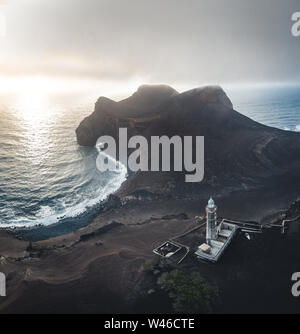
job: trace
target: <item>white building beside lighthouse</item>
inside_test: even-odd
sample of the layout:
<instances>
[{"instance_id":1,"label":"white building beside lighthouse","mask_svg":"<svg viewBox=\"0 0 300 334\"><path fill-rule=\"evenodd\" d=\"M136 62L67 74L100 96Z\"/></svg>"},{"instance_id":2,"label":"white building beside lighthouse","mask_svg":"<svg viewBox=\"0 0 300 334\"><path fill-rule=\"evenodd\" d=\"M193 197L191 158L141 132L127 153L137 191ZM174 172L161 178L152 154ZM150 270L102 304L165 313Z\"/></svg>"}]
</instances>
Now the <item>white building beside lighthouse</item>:
<instances>
[{"instance_id":1,"label":"white building beside lighthouse","mask_svg":"<svg viewBox=\"0 0 300 334\"><path fill-rule=\"evenodd\" d=\"M198 258L206 260L213 262L217 262L220 257L231 241L238 228L237 225L229 223L224 220L218 225L217 220L217 207L212 197L211 196L206 207L206 243L203 243L200 245L195 253Z\"/></svg>"}]
</instances>

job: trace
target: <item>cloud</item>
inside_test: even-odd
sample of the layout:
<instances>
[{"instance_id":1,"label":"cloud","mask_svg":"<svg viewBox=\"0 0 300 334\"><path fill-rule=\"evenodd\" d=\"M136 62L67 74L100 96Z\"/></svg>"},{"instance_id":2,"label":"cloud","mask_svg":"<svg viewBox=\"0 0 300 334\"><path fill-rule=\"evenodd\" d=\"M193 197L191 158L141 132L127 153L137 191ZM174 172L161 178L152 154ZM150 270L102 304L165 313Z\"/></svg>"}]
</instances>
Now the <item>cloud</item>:
<instances>
[{"instance_id":1,"label":"cloud","mask_svg":"<svg viewBox=\"0 0 300 334\"><path fill-rule=\"evenodd\" d=\"M213 0L205 2L194 0L176 2L172 0L132 0L128 1L120 0L12 0L8 6L7 13L8 28L6 41L0 41L0 70L8 74L32 73L73 76L108 78L117 80L125 77L138 76L154 82L215 82L213 83L248 81L259 82L268 81L300 81L300 40L291 35L291 14L299 9L298 0L277 0L251 1L229 0L225 1Z\"/></svg>"}]
</instances>

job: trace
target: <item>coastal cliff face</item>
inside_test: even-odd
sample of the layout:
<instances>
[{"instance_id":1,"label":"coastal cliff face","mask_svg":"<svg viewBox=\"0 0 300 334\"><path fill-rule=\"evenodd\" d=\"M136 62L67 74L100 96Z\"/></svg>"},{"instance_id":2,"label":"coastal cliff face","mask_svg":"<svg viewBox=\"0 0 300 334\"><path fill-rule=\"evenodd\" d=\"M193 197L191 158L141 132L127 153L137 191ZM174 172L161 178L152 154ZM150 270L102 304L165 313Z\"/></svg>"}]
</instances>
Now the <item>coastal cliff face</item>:
<instances>
[{"instance_id":1,"label":"coastal cliff face","mask_svg":"<svg viewBox=\"0 0 300 334\"><path fill-rule=\"evenodd\" d=\"M250 119L234 110L231 102L221 87L211 86L194 89L180 94L171 87L163 85L146 85L141 87L132 96L120 102L116 102L101 96L95 106L95 111L81 122L76 130L77 140L80 145L93 146L101 135L112 135L118 142L118 132L120 127L127 127L129 136L142 135L148 139L152 136L205 136L205 176L203 181L197 184L185 183L183 172L138 172L129 179L120 189L119 194L127 194L139 190L145 190L156 193L175 193L180 194L205 192L210 193L243 189L248 190L262 185L269 181L273 182L282 177L291 179L298 183L298 172L300 165L300 134L281 130L265 126Z\"/></svg>"}]
</instances>

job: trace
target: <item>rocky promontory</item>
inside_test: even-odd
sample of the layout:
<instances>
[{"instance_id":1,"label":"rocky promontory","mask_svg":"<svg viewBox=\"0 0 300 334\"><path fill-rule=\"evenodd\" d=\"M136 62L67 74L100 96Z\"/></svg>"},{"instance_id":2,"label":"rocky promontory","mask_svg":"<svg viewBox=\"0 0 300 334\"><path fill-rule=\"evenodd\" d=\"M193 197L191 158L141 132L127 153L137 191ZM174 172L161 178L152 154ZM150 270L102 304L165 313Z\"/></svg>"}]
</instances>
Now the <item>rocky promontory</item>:
<instances>
[{"instance_id":1,"label":"rocky promontory","mask_svg":"<svg viewBox=\"0 0 300 334\"><path fill-rule=\"evenodd\" d=\"M176 172L137 172L120 189L119 194L129 194L137 190L158 193L168 193L183 196L187 194L210 194L228 193L232 191L253 189L270 183L286 181L295 182L299 181L298 171L300 166L300 134L269 127L254 121L234 110L232 103L221 87L217 86L210 86L194 89L181 93L168 86L162 85L143 85L132 96L120 102L116 102L101 96L96 103L94 112L82 121L76 130L77 140L80 145L93 146L101 135L111 135L118 141L118 129L125 126L128 130L128 136L142 135L148 139L152 136L205 136L205 173L204 180L197 184L185 183L184 173Z\"/></svg>"}]
</instances>

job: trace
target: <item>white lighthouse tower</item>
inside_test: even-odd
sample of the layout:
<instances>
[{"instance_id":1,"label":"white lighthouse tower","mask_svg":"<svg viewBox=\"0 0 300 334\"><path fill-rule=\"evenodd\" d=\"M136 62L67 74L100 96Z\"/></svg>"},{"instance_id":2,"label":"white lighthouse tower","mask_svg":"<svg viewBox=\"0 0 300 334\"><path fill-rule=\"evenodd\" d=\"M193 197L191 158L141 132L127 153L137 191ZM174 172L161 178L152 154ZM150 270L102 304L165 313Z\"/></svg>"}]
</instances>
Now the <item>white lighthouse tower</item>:
<instances>
[{"instance_id":1,"label":"white lighthouse tower","mask_svg":"<svg viewBox=\"0 0 300 334\"><path fill-rule=\"evenodd\" d=\"M203 243L200 245L195 253L198 258L203 260L207 260L213 262L217 262L220 257L231 241L239 227L231 222L225 219L222 220L218 226L217 223L217 207L214 201L211 197L208 202L206 209L206 243Z\"/></svg>"},{"instance_id":2,"label":"white lighthouse tower","mask_svg":"<svg viewBox=\"0 0 300 334\"><path fill-rule=\"evenodd\" d=\"M214 201L211 196L208 202L208 204L206 207L206 217L207 221L206 232L206 243L209 245L211 245L211 240L215 240L217 236L216 237L217 210L217 206L216 206Z\"/></svg>"}]
</instances>

